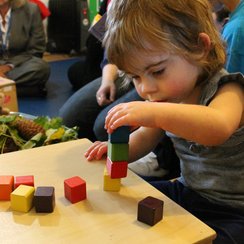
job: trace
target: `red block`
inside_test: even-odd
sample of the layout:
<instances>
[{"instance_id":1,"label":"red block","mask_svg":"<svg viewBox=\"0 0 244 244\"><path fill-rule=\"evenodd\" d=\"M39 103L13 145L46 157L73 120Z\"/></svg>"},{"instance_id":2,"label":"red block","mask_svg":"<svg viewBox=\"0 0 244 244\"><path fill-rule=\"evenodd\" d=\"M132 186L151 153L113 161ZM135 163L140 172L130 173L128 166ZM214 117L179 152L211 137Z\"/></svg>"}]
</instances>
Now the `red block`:
<instances>
[{"instance_id":1,"label":"red block","mask_svg":"<svg viewBox=\"0 0 244 244\"><path fill-rule=\"evenodd\" d=\"M108 173L112 179L119 178L123 178L127 176L128 162L124 161L112 162L110 158L108 156L107 158L106 165Z\"/></svg>"},{"instance_id":2,"label":"red block","mask_svg":"<svg viewBox=\"0 0 244 244\"><path fill-rule=\"evenodd\" d=\"M14 178L14 176L8 176L10 175L6 176L8 175L4 176L0 176L0 200L10 200L10 195L13 190Z\"/></svg>"},{"instance_id":3,"label":"red block","mask_svg":"<svg viewBox=\"0 0 244 244\"><path fill-rule=\"evenodd\" d=\"M71 203L75 203L80 201L86 199L86 183L84 180L77 176L66 179L64 182L64 190L65 196Z\"/></svg>"},{"instance_id":4,"label":"red block","mask_svg":"<svg viewBox=\"0 0 244 244\"><path fill-rule=\"evenodd\" d=\"M17 176L15 177L14 188L15 190L19 185L23 185L32 186L34 187L34 177L33 175L29 175L27 176Z\"/></svg>"}]
</instances>

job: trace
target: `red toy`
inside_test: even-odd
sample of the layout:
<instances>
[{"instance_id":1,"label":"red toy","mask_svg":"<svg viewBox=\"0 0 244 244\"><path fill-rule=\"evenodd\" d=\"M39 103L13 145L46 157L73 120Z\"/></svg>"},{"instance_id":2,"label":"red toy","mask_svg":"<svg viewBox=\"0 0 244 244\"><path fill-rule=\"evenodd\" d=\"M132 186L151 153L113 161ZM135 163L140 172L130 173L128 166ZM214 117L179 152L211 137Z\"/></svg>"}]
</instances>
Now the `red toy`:
<instances>
[{"instance_id":1,"label":"red toy","mask_svg":"<svg viewBox=\"0 0 244 244\"><path fill-rule=\"evenodd\" d=\"M1 176L0 177L0 200L10 200L10 195L13 190L14 178L14 176L7 175L3 176L5 175Z\"/></svg>"},{"instance_id":2,"label":"red toy","mask_svg":"<svg viewBox=\"0 0 244 244\"><path fill-rule=\"evenodd\" d=\"M108 156L107 158L106 165L108 173L112 179L119 178L123 178L127 176L128 163L126 161L112 162L110 158Z\"/></svg>"},{"instance_id":3,"label":"red toy","mask_svg":"<svg viewBox=\"0 0 244 244\"><path fill-rule=\"evenodd\" d=\"M64 190L65 196L71 203L75 203L80 201L86 199L86 182L78 176L77 176L66 179L64 182Z\"/></svg>"},{"instance_id":4,"label":"red toy","mask_svg":"<svg viewBox=\"0 0 244 244\"><path fill-rule=\"evenodd\" d=\"M33 175L29 175L27 176L17 176L15 177L14 188L15 189L20 185L26 185L35 187L34 186L34 177Z\"/></svg>"}]
</instances>

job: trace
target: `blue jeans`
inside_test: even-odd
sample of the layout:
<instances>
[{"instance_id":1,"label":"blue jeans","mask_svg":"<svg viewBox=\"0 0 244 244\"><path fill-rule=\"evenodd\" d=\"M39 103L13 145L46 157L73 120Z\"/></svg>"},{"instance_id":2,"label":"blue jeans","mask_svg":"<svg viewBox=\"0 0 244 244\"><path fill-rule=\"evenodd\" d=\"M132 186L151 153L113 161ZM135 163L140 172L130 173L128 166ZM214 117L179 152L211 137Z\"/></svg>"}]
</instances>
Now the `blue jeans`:
<instances>
[{"instance_id":1,"label":"blue jeans","mask_svg":"<svg viewBox=\"0 0 244 244\"><path fill-rule=\"evenodd\" d=\"M186 187L178 181L173 182L167 181L152 181L151 184L181 206L194 215L209 226L217 232L217 238L212 242L215 244L243 244L244 242L243 234L244 226L244 213L237 209L232 208L229 206L224 206L211 202L198 194L198 193Z\"/></svg>"},{"instance_id":2,"label":"blue jeans","mask_svg":"<svg viewBox=\"0 0 244 244\"><path fill-rule=\"evenodd\" d=\"M116 100L111 104L107 106L102 107L98 105L96 98L96 93L99 88L101 84L101 77L91 82L86 85L73 94L65 103L61 108L59 112L59 116L62 117L64 124L69 127L78 126L79 128L79 138L87 138L93 141L98 140L103 141L107 141L107 133L104 127L105 118L108 111L114 106L120 103L125 102L133 101L142 100L137 93L134 87L131 85L125 88L120 88L122 80L122 78L117 79L115 83L117 88L116 96Z\"/></svg>"}]
</instances>

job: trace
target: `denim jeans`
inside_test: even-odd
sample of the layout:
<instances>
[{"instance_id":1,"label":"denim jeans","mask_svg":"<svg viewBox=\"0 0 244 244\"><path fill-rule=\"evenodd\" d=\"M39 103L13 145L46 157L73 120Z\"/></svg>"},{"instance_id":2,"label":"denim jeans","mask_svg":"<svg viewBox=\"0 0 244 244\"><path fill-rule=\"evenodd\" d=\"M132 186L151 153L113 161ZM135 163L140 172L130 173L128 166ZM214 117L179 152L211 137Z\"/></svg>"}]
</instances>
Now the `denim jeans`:
<instances>
[{"instance_id":1,"label":"denim jeans","mask_svg":"<svg viewBox=\"0 0 244 244\"><path fill-rule=\"evenodd\" d=\"M108 111L114 106L120 103L125 102L140 100L142 100L137 93L134 87L131 85L125 88L121 88L122 78L118 78L115 83L117 88L116 96L116 100L111 104L107 106L102 107L98 105L96 98L96 93L99 88L101 84L101 77L91 82L86 85L73 94L65 103L61 108L59 112L59 116L62 117L64 124L69 127L78 126L79 128L79 138L87 138L93 141L98 140L103 141L107 141L107 133L104 127L105 118Z\"/></svg>"}]
</instances>

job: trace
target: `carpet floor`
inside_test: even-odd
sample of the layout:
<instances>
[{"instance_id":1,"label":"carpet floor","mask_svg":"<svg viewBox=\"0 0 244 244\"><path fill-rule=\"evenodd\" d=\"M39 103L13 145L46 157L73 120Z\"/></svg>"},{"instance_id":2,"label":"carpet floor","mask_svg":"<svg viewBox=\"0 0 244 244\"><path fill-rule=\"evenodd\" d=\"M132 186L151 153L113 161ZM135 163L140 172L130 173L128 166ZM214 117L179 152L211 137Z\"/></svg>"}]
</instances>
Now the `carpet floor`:
<instances>
[{"instance_id":1,"label":"carpet floor","mask_svg":"<svg viewBox=\"0 0 244 244\"><path fill-rule=\"evenodd\" d=\"M47 88L48 92L47 96L42 98L38 97L22 97L18 98L19 113L20 112L37 116L45 116L54 117L58 116L58 112L60 108L64 103L74 92L70 83L68 79L67 74L68 69L71 65L79 60L79 58L72 58L66 60L50 62L51 72L50 78L47 83Z\"/></svg>"}]
</instances>

